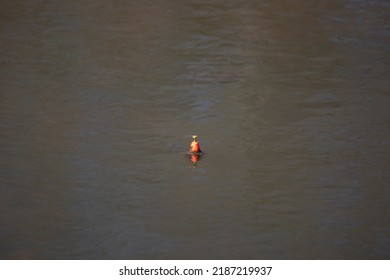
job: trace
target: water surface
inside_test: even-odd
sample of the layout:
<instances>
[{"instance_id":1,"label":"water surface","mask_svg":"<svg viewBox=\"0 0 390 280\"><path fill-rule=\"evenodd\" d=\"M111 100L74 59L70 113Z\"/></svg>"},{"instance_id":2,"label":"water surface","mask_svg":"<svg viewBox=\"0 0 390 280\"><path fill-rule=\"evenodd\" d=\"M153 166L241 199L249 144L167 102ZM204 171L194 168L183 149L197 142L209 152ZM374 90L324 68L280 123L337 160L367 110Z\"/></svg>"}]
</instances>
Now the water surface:
<instances>
[{"instance_id":1,"label":"water surface","mask_svg":"<svg viewBox=\"0 0 390 280\"><path fill-rule=\"evenodd\" d=\"M5 259L390 259L390 250L389 105L389 4L385 1L190 1L36 1L3 1L0 5L0 133L0 258ZM185 155L193 134L197 134L205 154L195 167Z\"/></svg>"}]
</instances>

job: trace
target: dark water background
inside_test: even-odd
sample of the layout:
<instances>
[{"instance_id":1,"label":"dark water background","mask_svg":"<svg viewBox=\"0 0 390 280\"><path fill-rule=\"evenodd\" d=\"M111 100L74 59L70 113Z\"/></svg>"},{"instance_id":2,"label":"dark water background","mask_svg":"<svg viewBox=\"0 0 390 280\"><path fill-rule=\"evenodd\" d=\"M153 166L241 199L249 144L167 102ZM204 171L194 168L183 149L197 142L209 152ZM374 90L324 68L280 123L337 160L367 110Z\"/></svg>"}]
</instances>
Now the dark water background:
<instances>
[{"instance_id":1,"label":"dark water background","mask_svg":"<svg viewBox=\"0 0 390 280\"><path fill-rule=\"evenodd\" d=\"M389 94L390 4L386 0L240 1L7 1L0 2L0 259L360 259L390 259L390 149L390 98ZM206 153L194 168L184 154L194 133L198 134L201 147Z\"/></svg>"}]
</instances>

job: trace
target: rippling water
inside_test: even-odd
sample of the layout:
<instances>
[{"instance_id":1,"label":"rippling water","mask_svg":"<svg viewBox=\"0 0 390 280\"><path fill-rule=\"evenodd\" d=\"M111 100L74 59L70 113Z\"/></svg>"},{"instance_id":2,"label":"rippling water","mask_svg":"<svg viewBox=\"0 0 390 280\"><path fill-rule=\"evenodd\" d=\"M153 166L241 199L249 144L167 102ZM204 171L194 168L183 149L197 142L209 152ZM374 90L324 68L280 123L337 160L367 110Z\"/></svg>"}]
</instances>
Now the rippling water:
<instances>
[{"instance_id":1,"label":"rippling water","mask_svg":"<svg viewBox=\"0 0 390 280\"><path fill-rule=\"evenodd\" d=\"M1 133L0 158L0 259L388 259L390 255L389 100L389 64L390 6L388 1L302 1L76 1L2 1L0 5L0 129ZM205 154L195 167L185 155L193 134L197 134Z\"/></svg>"}]
</instances>

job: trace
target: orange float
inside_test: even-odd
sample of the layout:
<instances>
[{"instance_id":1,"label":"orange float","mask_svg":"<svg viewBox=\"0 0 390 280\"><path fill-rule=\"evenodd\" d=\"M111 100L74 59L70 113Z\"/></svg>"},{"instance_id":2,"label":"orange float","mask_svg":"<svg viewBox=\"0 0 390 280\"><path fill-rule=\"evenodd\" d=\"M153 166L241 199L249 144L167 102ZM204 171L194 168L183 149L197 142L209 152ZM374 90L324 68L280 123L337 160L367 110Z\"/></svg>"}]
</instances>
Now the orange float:
<instances>
[{"instance_id":1,"label":"orange float","mask_svg":"<svg viewBox=\"0 0 390 280\"><path fill-rule=\"evenodd\" d=\"M190 145L190 153L201 153L200 145L197 139L197 137L195 134L193 137L193 140Z\"/></svg>"},{"instance_id":2,"label":"orange float","mask_svg":"<svg viewBox=\"0 0 390 280\"><path fill-rule=\"evenodd\" d=\"M193 167L197 167L197 163L200 159L203 153L202 152L200 148L200 145L197 139L197 135L192 135L193 141L191 142L189 150L187 154L189 157L193 165Z\"/></svg>"}]
</instances>

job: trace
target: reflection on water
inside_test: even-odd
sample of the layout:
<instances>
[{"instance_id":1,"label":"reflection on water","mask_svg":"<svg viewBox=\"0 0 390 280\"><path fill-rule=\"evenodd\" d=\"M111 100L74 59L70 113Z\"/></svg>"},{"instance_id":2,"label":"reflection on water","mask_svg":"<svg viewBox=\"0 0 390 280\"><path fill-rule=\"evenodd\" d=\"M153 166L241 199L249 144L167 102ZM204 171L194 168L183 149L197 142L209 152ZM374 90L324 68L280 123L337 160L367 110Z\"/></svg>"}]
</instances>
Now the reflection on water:
<instances>
[{"instance_id":1,"label":"reflection on water","mask_svg":"<svg viewBox=\"0 0 390 280\"><path fill-rule=\"evenodd\" d=\"M193 153L187 152L186 155L192 164L192 167L196 168L198 165L198 163L203 156L205 154L201 153Z\"/></svg>"},{"instance_id":2,"label":"reflection on water","mask_svg":"<svg viewBox=\"0 0 390 280\"><path fill-rule=\"evenodd\" d=\"M4 259L335 259L386 259L390 258L389 198L389 98L388 94L389 6L385 1L189 1L132 1L128 3L100 0L75 4L70 1L31 1L24 3L5 1L0 4L1 71L0 80L1 181L0 212L0 257ZM186 157L188 146L186 135L200 135L204 157Z\"/></svg>"},{"instance_id":3,"label":"reflection on water","mask_svg":"<svg viewBox=\"0 0 390 280\"><path fill-rule=\"evenodd\" d=\"M191 154L190 157L192 164L193 162L193 167L196 167L197 165L197 163L200 159L201 155L197 154Z\"/></svg>"}]
</instances>

